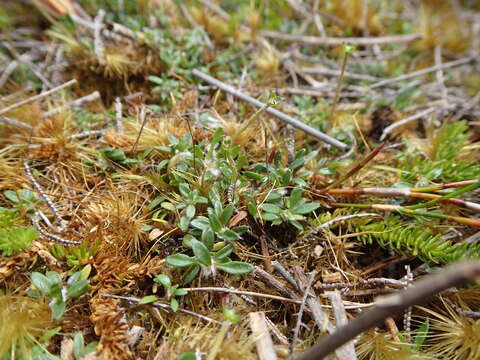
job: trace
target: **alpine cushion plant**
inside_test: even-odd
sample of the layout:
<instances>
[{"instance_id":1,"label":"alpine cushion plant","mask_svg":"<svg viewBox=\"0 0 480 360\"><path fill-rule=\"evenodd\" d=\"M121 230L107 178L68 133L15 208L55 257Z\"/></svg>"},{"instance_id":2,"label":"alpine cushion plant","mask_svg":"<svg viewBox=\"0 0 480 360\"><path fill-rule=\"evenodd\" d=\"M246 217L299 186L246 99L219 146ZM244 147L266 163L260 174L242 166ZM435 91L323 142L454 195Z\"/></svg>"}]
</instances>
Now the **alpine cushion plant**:
<instances>
[{"instance_id":1,"label":"alpine cushion plant","mask_svg":"<svg viewBox=\"0 0 480 360\"><path fill-rule=\"evenodd\" d=\"M282 223L286 222L292 225L299 230L303 230L303 225L299 222L305 220L305 215L310 213L318 208L320 204L316 202L307 202L305 198L302 197L303 189L295 188L291 193L289 197L284 197L279 190L273 191L266 197L266 202L260 205L260 215L263 220L270 222L274 225L279 225ZM254 216L257 212L255 207L249 206L249 210Z\"/></svg>"}]
</instances>

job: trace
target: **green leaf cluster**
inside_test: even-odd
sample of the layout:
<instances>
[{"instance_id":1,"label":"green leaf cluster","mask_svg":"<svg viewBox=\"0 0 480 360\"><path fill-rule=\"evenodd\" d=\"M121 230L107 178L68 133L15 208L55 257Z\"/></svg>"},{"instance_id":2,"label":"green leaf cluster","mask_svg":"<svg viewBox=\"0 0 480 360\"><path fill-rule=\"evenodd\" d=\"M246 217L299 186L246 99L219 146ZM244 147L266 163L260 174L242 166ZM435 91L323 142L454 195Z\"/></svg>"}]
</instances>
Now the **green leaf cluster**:
<instances>
[{"instance_id":1,"label":"green leaf cluster","mask_svg":"<svg viewBox=\"0 0 480 360\"><path fill-rule=\"evenodd\" d=\"M402 180L414 184L420 178L422 182L429 181L450 182L459 181L476 178L480 172L480 163L470 160L461 157L461 151L468 143L468 127L466 123L461 121L445 125L440 129L434 140L435 151L430 159L425 159L425 155L418 152L406 152L399 155L400 162L399 167L402 171Z\"/></svg>"},{"instance_id":2,"label":"green leaf cluster","mask_svg":"<svg viewBox=\"0 0 480 360\"><path fill-rule=\"evenodd\" d=\"M10 256L31 248L31 242L38 238L38 234L32 226L25 226L17 209L10 209L0 208L0 256Z\"/></svg>"},{"instance_id":3,"label":"green leaf cluster","mask_svg":"<svg viewBox=\"0 0 480 360\"><path fill-rule=\"evenodd\" d=\"M45 275L34 271L31 276L31 281L34 288L28 292L30 296L34 297L45 296L51 299L49 305L54 319L58 319L62 317L66 310L68 300L77 298L87 293L89 285L88 277L91 267L87 267L83 270L75 273L68 279L66 288L63 285L62 278L58 272L48 271Z\"/></svg>"}]
</instances>

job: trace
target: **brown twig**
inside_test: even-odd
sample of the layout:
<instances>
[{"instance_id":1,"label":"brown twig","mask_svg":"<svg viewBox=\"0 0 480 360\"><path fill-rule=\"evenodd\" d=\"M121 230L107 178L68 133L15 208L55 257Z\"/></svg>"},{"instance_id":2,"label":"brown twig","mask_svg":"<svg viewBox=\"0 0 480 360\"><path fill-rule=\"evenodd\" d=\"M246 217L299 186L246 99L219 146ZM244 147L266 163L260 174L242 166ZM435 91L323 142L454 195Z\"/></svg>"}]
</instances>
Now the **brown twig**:
<instances>
[{"instance_id":1,"label":"brown twig","mask_svg":"<svg viewBox=\"0 0 480 360\"><path fill-rule=\"evenodd\" d=\"M336 322L336 328L347 325L348 321L346 312L340 293L337 289L328 294L332 305L334 315ZM355 350L354 342L350 341L343 346L336 349L335 353L337 358L341 359L356 360L357 358Z\"/></svg>"},{"instance_id":2,"label":"brown twig","mask_svg":"<svg viewBox=\"0 0 480 360\"><path fill-rule=\"evenodd\" d=\"M379 301L376 306L363 312L354 320L345 326L339 328L333 333L323 338L315 345L297 358L295 360L317 360L322 359L339 347L351 340L361 333L382 322L388 317L401 313L408 307L424 302L433 296L451 287L463 285L465 283L474 281L480 274L480 261L456 264L435 274L427 276L408 289L399 292L389 296Z\"/></svg>"},{"instance_id":3,"label":"brown twig","mask_svg":"<svg viewBox=\"0 0 480 360\"><path fill-rule=\"evenodd\" d=\"M342 176L336 181L329 185L327 188L328 189L335 187L343 183L344 181L352 176L359 171L370 161L379 153L385 148L386 144L387 143L383 143L375 148L362 159L361 159L359 163L352 167L346 174Z\"/></svg>"}]
</instances>

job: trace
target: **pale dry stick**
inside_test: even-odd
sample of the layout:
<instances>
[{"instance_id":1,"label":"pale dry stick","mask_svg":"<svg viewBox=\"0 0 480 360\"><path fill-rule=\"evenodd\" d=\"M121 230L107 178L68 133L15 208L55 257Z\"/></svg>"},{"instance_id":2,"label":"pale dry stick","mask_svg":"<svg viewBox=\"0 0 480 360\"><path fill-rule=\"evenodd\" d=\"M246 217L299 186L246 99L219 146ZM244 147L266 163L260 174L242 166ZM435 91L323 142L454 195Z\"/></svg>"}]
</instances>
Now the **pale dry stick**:
<instances>
[{"instance_id":1,"label":"pale dry stick","mask_svg":"<svg viewBox=\"0 0 480 360\"><path fill-rule=\"evenodd\" d=\"M56 231L59 232L64 232L67 228L63 220L59 214L57 209L55 205L36 180L33 175L27 160L23 161L23 167L27 177L30 181L33 187L38 193L45 202L49 208L53 215L55 219L60 225Z\"/></svg>"},{"instance_id":2,"label":"pale dry stick","mask_svg":"<svg viewBox=\"0 0 480 360\"><path fill-rule=\"evenodd\" d=\"M100 65L105 65L105 51L103 42L101 32L103 25L103 21L106 14L104 10L100 9L97 14L94 20L94 52L97 59Z\"/></svg>"},{"instance_id":3,"label":"pale dry stick","mask_svg":"<svg viewBox=\"0 0 480 360\"><path fill-rule=\"evenodd\" d=\"M339 328L333 333L324 337L311 348L295 359L297 360L320 360L360 334L378 324L382 323L386 318L403 312L406 308L426 301L435 295L445 290L455 286L459 286L473 281L480 276L480 261L471 261L453 265L432 275L427 276L409 288L378 300L377 305L370 309L362 312L357 318L351 321L345 326Z\"/></svg>"},{"instance_id":4,"label":"pale dry stick","mask_svg":"<svg viewBox=\"0 0 480 360\"><path fill-rule=\"evenodd\" d=\"M240 92L231 86L196 69L193 69L192 74L230 94L231 94L259 108L266 108L264 111L280 119L296 128L301 130L312 136L329 144L342 150L346 150L348 146L345 144L321 132L286 114L270 107L256 99L250 96Z\"/></svg>"},{"instance_id":5,"label":"pale dry stick","mask_svg":"<svg viewBox=\"0 0 480 360\"><path fill-rule=\"evenodd\" d=\"M123 131L122 112L122 105L121 101L119 97L118 96L115 100L115 122L114 127L117 132L121 132Z\"/></svg>"},{"instance_id":6,"label":"pale dry stick","mask_svg":"<svg viewBox=\"0 0 480 360\"><path fill-rule=\"evenodd\" d=\"M141 299L133 297L129 297L116 295L111 294L99 293L99 296L110 298L117 299L129 302L135 304L139 304ZM217 324L221 324L221 322L215 320L203 315L184 309L180 308L176 311L183 313L199 318L205 321ZM170 304L165 304L158 301L151 303L145 305L150 305L155 307L164 309L168 311L172 312Z\"/></svg>"},{"instance_id":7,"label":"pale dry stick","mask_svg":"<svg viewBox=\"0 0 480 360\"><path fill-rule=\"evenodd\" d=\"M63 89L73 85L77 83L77 79L73 79L59 86L43 92L39 94L23 100L19 102L10 105L0 110L0 115L2 115L16 108L35 101L50 95Z\"/></svg>"},{"instance_id":8,"label":"pale dry stick","mask_svg":"<svg viewBox=\"0 0 480 360\"><path fill-rule=\"evenodd\" d=\"M414 121L426 116L430 114L439 109L438 107L432 107L396 122L386 127L383 131L380 138L380 141L382 141L391 133L397 128Z\"/></svg>"},{"instance_id":9,"label":"pale dry stick","mask_svg":"<svg viewBox=\"0 0 480 360\"><path fill-rule=\"evenodd\" d=\"M258 356L260 360L276 360L277 357L269 331L264 312L250 312L249 315L249 321L255 341Z\"/></svg>"},{"instance_id":10,"label":"pale dry stick","mask_svg":"<svg viewBox=\"0 0 480 360\"><path fill-rule=\"evenodd\" d=\"M23 122L18 121L13 119L9 117L1 117L0 120L0 122L2 122L6 123L15 127L21 128L29 131L33 131L33 127L30 125Z\"/></svg>"},{"instance_id":11,"label":"pale dry stick","mask_svg":"<svg viewBox=\"0 0 480 360\"><path fill-rule=\"evenodd\" d=\"M3 88L8 79L18 66L18 61L14 60L7 65L7 66L0 77L0 88Z\"/></svg>"},{"instance_id":12,"label":"pale dry stick","mask_svg":"<svg viewBox=\"0 0 480 360\"><path fill-rule=\"evenodd\" d=\"M307 74L314 74L330 76L335 77L339 77L342 71L338 70L330 69L322 67L305 67L300 69ZM379 78L368 75L349 72L345 71L343 74L343 78L350 78L356 80L361 80L374 82L375 81L379 81Z\"/></svg>"},{"instance_id":13,"label":"pale dry stick","mask_svg":"<svg viewBox=\"0 0 480 360\"><path fill-rule=\"evenodd\" d=\"M92 21L86 20L70 12L69 16L76 24L84 27L93 33L95 30L95 25ZM124 41L125 37L118 34L112 31L103 28L103 23L101 31L102 35L116 41Z\"/></svg>"},{"instance_id":14,"label":"pale dry stick","mask_svg":"<svg viewBox=\"0 0 480 360\"><path fill-rule=\"evenodd\" d=\"M20 55L17 51L10 43L6 42L2 42L2 44L5 48L9 50L9 51L17 61L23 64L28 67L31 72L39 79L41 80L43 84L49 88L53 87L51 83L42 73L37 67L35 64L34 64L24 56Z\"/></svg>"},{"instance_id":15,"label":"pale dry stick","mask_svg":"<svg viewBox=\"0 0 480 360\"><path fill-rule=\"evenodd\" d=\"M300 289L297 282L295 280L289 272L284 268L282 264L277 261L273 261L272 264L273 268L292 286L295 290L299 291Z\"/></svg>"},{"instance_id":16,"label":"pale dry stick","mask_svg":"<svg viewBox=\"0 0 480 360\"><path fill-rule=\"evenodd\" d=\"M289 344L289 342L286 336L281 333L277 326L267 317L265 317L265 320L268 326L268 327L273 334L282 344L287 345Z\"/></svg>"},{"instance_id":17,"label":"pale dry stick","mask_svg":"<svg viewBox=\"0 0 480 360\"><path fill-rule=\"evenodd\" d=\"M442 61L442 47L441 45L437 45L434 50L435 66L438 66L439 68L436 72L436 76L437 82L441 90L442 98L446 102L448 97L448 92L446 86L445 88L444 75L442 68L441 69Z\"/></svg>"},{"instance_id":18,"label":"pale dry stick","mask_svg":"<svg viewBox=\"0 0 480 360\"><path fill-rule=\"evenodd\" d=\"M293 338L291 344L290 342L289 351L290 355L292 354L295 347L297 343L299 334L300 328L302 324L302 318L307 298L308 298L310 294L309 293L316 274L316 272L315 271L310 274L307 283L305 287L303 296L299 311L298 310L297 316L296 325L295 325Z\"/></svg>"},{"instance_id":19,"label":"pale dry stick","mask_svg":"<svg viewBox=\"0 0 480 360\"><path fill-rule=\"evenodd\" d=\"M461 120L463 116L480 102L480 90L473 98L468 101L466 105L462 107L460 111L452 118L452 122L455 122Z\"/></svg>"},{"instance_id":20,"label":"pale dry stick","mask_svg":"<svg viewBox=\"0 0 480 360\"><path fill-rule=\"evenodd\" d=\"M290 291L284 287L282 283L281 283L274 277L269 273L257 266L256 268L255 266L254 274L259 276L266 280L268 283L280 293L284 296L289 298L293 298L297 297Z\"/></svg>"},{"instance_id":21,"label":"pale dry stick","mask_svg":"<svg viewBox=\"0 0 480 360\"><path fill-rule=\"evenodd\" d=\"M346 312L340 293L337 289L328 294L331 302L335 320L336 320L336 328L347 325L348 321ZM355 350L354 341L351 341L335 350L336 357L340 359L357 360L357 356Z\"/></svg>"},{"instance_id":22,"label":"pale dry stick","mask_svg":"<svg viewBox=\"0 0 480 360\"><path fill-rule=\"evenodd\" d=\"M233 294L240 295L244 295L269 299L293 303L297 304L301 304L301 300L294 299L273 295L260 293L249 291L245 291L233 289L218 287L199 287L195 288L182 288L187 291L192 292L198 291L205 292L220 292Z\"/></svg>"},{"instance_id":23,"label":"pale dry stick","mask_svg":"<svg viewBox=\"0 0 480 360\"><path fill-rule=\"evenodd\" d=\"M313 289L309 288L307 297L306 302L314 320L319 330L323 332L327 331L330 332L334 329L330 323L327 314L323 311L322 307L329 307L321 304L318 300ZM304 294L304 292L302 292L302 288L306 288L309 283L309 281L306 276L301 267L297 265L293 267L294 276L295 276L298 292Z\"/></svg>"},{"instance_id":24,"label":"pale dry stick","mask_svg":"<svg viewBox=\"0 0 480 360\"><path fill-rule=\"evenodd\" d=\"M378 214L372 213L364 213L360 214L355 214L339 217L328 221L316 227L312 230L303 235L305 237L318 233L318 231L324 228L327 228L336 223L339 222L356 218L371 217L381 217L383 216Z\"/></svg>"},{"instance_id":25,"label":"pale dry stick","mask_svg":"<svg viewBox=\"0 0 480 360\"><path fill-rule=\"evenodd\" d=\"M270 31L262 31L261 34L265 37L277 40L313 45L337 46L348 43L359 46L365 46L377 44L381 45L384 44L398 43L411 42L419 39L423 36L420 34L409 34L374 37L327 37L305 36L286 34Z\"/></svg>"},{"instance_id":26,"label":"pale dry stick","mask_svg":"<svg viewBox=\"0 0 480 360\"><path fill-rule=\"evenodd\" d=\"M75 134L69 136L69 139L76 139L93 136L99 136L104 134L108 129L101 129L97 130L89 130Z\"/></svg>"},{"instance_id":27,"label":"pale dry stick","mask_svg":"<svg viewBox=\"0 0 480 360\"><path fill-rule=\"evenodd\" d=\"M468 57L469 58L464 58L444 63L440 65L436 65L425 69L420 70L410 73L398 76L398 77L388 79L380 81L374 84L370 85L370 88L376 88L391 84L419 76L427 74L441 70L470 63L474 58Z\"/></svg>"},{"instance_id":28,"label":"pale dry stick","mask_svg":"<svg viewBox=\"0 0 480 360\"><path fill-rule=\"evenodd\" d=\"M84 104L98 100L100 97L100 93L97 91L92 92L92 93L74 100L66 104L51 110L42 114L40 118L47 118L51 116L55 115L65 110L83 106Z\"/></svg>"}]
</instances>

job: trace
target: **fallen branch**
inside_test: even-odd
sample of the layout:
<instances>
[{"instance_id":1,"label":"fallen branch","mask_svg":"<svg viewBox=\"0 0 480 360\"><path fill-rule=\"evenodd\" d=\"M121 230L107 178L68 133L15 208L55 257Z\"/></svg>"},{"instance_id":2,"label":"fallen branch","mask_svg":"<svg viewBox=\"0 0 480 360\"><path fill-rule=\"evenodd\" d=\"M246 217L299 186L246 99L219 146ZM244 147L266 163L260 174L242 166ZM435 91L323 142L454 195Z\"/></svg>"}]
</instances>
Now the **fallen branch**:
<instances>
[{"instance_id":1,"label":"fallen branch","mask_svg":"<svg viewBox=\"0 0 480 360\"><path fill-rule=\"evenodd\" d=\"M379 300L376 306L360 314L357 318L346 325L339 328L332 334L324 337L315 345L297 358L295 360L317 360L322 359L363 332L381 323L390 316L402 313L408 307L424 302L433 296L453 286L459 286L465 283L474 281L480 274L480 261L456 264L435 274L426 277L418 282L412 287Z\"/></svg>"},{"instance_id":2,"label":"fallen branch","mask_svg":"<svg viewBox=\"0 0 480 360\"><path fill-rule=\"evenodd\" d=\"M219 80L196 69L193 69L192 74L230 94L260 108L265 108L265 112L276 117L298 129L303 131L316 138L342 150L346 150L348 146L345 144L321 132L286 114L270 107L258 100L237 90L231 86Z\"/></svg>"},{"instance_id":3,"label":"fallen branch","mask_svg":"<svg viewBox=\"0 0 480 360\"><path fill-rule=\"evenodd\" d=\"M2 115L16 108L32 102L42 98L48 96L65 88L75 84L78 81L75 79L73 79L69 81L56 87L29 98L25 99L21 101L10 105L0 110L0 115Z\"/></svg>"},{"instance_id":4,"label":"fallen branch","mask_svg":"<svg viewBox=\"0 0 480 360\"><path fill-rule=\"evenodd\" d=\"M380 81L371 85L370 88L376 88L391 84L397 82L409 79L415 77L423 75L441 70L452 67L466 64L472 61L474 59L470 57L468 58L464 58L457 60L430 67L425 69L420 70L410 73L401 75L397 77Z\"/></svg>"},{"instance_id":5,"label":"fallen branch","mask_svg":"<svg viewBox=\"0 0 480 360\"><path fill-rule=\"evenodd\" d=\"M270 31L262 31L261 35L268 38L279 40L312 45L338 46L347 43L358 46L377 45L396 43L412 42L421 38L422 34L407 34L387 36L377 37L319 37L313 36L293 35Z\"/></svg>"}]
</instances>

